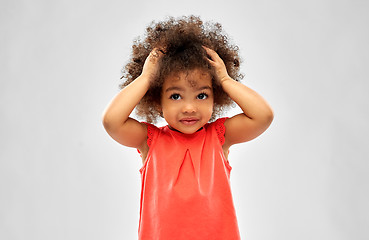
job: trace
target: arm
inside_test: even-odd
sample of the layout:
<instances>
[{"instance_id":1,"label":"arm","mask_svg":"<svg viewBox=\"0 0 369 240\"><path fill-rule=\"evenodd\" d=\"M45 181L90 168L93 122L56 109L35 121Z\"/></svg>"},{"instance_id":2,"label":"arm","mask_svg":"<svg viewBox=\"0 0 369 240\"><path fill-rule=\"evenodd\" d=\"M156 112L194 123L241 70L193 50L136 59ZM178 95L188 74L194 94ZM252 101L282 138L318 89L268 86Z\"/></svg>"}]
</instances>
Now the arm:
<instances>
[{"instance_id":1,"label":"arm","mask_svg":"<svg viewBox=\"0 0 369 240\"><path fill-rule=\"evenodd\" d=\"M125 146L137 148L143 150L145 147L147 136L147 128L146 124L141 123L136 120L129 117L129 116L135 107L146 93L149 88L150 83L156 76L158 69L158 63L162 55L162 53L155 48L150 54L146 60L143 69L142 74L117 94L108 105L103 114L102 119L104 127L110 136L115 140Z\"/></svg>"},{"instance_id":2,"label":"arm","mask_svg":"<svg viewBox=\"0 0 369 240\"><path fill-rule=\"evenodd\" d=\"M243 113L234 116L226 120L224 124L225 124L226 129L224 146L228 147L234 144L248 141L254 139L265 131L270 125L274 117L273 111L269 105L258 93L246 86L232 79L228 74L223 61L216 52L208 48L205 48L211 59L208 59L210 63L214 68L216 77L223 89L238 105L242 109Z\"/></svg>"}]
</instances>

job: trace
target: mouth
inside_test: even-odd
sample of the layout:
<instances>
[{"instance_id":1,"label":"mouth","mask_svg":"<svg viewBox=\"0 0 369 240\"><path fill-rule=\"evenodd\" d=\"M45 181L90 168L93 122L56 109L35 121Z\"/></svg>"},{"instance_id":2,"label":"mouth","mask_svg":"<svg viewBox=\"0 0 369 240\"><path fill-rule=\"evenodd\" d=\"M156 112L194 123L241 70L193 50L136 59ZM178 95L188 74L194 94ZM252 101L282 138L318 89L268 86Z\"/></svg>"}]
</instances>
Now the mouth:
<instances>
[{"instance_id":1,"label":"mouth","mask_svg":"<svg viewBox=\"0 0 369 240\"><path fill-rule=\"evenodd\" d=\"M184 118L180 120L181 123L187 125L192 125L196 124L199 120L200 119L194 118Z\"/></svg>"}]
</instances>

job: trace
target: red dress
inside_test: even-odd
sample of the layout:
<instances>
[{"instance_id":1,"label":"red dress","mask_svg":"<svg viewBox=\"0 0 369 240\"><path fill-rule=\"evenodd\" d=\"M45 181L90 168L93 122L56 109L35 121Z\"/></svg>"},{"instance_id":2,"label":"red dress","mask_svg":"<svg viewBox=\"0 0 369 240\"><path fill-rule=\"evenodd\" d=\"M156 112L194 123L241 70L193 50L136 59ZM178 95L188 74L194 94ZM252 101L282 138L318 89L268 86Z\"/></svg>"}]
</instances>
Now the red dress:
<instances>
[{"instance_id":1,"label":"red dress","mask_svg":"<svg viewBox=\"0 0 369 240\"><path fill-rule=\"evenodd\" d=\"M202 129L192 134L183 134L171 129L167 126L159 128L147 123L148 129L148 141L149 151L144 163L140 170L142 182L140 205L140 216L138 232L139 240L239 240L240 236L230 185L230 172L232 168L224 155L222 147L225 131L224 122L226 118L221 118L214 122L206 124Z\"/></svg>"}]
</instances>

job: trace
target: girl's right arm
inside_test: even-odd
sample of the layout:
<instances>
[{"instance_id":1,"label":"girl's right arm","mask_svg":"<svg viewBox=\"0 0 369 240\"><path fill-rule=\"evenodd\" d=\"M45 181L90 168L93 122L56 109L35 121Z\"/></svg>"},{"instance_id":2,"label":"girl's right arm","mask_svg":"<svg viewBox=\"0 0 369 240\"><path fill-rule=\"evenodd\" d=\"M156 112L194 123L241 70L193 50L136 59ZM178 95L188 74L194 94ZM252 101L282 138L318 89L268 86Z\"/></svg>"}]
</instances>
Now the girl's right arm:
<instances>
[{"instance_id":1,"label":"girl's right arm","mask_svg":"<svg viewBox=\"0 0 369 240\"><path fill-rule=\"evenodd\" d=\"M129 117L129 116L135 107L146 93L149 88L151 81L156 78L159 67L159 61L163 54L156 47L150 54L145 61L141 75L118 93L108 105L104 112L102 117L103 125L109 135L115 140L123 145L130 147L137 148L141 151L146 148L147 132L147 124L141 123L134 119Z\"/></svg>"}]
</instances>

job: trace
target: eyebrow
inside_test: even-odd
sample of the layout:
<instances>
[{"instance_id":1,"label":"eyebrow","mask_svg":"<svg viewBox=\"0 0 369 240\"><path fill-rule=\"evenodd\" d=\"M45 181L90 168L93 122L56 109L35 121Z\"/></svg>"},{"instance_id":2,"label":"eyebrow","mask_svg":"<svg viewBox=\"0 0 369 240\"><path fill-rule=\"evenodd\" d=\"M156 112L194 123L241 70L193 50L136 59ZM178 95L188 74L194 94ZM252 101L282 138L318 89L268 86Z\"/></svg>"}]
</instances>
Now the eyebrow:
<instances>
[{"instance_id":1,"label":"eyebrow","mask_svg":"<svg viewBox=\"0 0 369 240\"><path fill-rule=\"evenodd\" d=\"M184 91L184 89L180 87L177 87L173 86L175 87L170 87L165 90L165 92L174 91ZM196 89L196 91L204 90L206 89L211 90L213 89L209 86L203 86L201 87Z\"/></svg>"},{"instance_id":2,"label":"eyebrow","mask_svg":"<svg viewBox=\"0 0 369 240\"><path fill-rule=\"evenodd\" d=\"M183 91L183 88L177 87L170 87L166 89L165 92L174 91L174 90L177 91Z\"/></svg>"}]
</instances>

